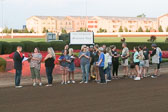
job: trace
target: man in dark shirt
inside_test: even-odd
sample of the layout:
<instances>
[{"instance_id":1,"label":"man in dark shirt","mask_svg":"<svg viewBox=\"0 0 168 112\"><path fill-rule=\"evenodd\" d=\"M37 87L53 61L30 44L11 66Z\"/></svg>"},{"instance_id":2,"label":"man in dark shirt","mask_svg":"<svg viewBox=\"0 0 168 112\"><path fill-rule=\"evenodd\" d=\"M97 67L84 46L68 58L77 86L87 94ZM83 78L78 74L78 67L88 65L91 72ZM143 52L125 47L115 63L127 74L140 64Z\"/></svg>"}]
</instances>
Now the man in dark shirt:
<instances>
[{"instance_id":1,"label":"man in dark shirt","mask_svg":"<svg viewBox=\"0 0 168 112\"><path fill-rule=\"evenodd\" d=\"M22 88L22 86L20 86L20 82L22 71L22 60L24 59L24 55L22 55L21 50L22 52L22 47L20 46L18 46L16 52L15 52L13 57L14 63L14 69L16 70L15 79L15 87L18 88Z\"/></svg>"},{"instance_id":2,"label":"man in dark shirt","mask_svg":"<svg viewBox=\"0 0 168 112\"><path fill-rule=\"evenodd\" d=\"M148 49L145 45L143 48L144 62L144 77L147 77L146 73L147 74L148 73L149 65L150 54Z\"/></svg>"}]
</instances>

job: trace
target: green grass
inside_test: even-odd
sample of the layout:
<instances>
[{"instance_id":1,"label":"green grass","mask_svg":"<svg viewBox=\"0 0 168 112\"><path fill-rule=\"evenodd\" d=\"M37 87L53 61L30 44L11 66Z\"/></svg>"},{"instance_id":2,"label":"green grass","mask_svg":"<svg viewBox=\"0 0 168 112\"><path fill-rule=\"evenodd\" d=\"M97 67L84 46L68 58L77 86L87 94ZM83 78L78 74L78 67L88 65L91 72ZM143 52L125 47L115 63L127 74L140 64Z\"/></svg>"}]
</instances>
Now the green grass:
<instances>
[{"instance_id":1,"label":"green grass","mask_svg":"<svg viewBox=\"0 0 168 112\"><path fill-rule=\"evenodd\" d=\"M29 41L38 42L45 42L45 39L43 38L18 38L10 39L12 38L5 39L1 39L0 37L0 41L13 42ZM114 42L120 42L122 38L123 37L95 37L95 43L99 43ZM124 37L126 38L126 42L147 42L148 39L150 39L150 37ZM166 37L157 37L156 42L165 42Z\"/></svg>"},{"instance_id":2,"label":"green grass","mask_svg":"<svg viewBox=\"0 0 168 112\"><path fill-rule=\"evenodd\" d=\"M96 37L95 39L95 43L99 43L114 42L120 42L123 37ZM148 39L150 39L150 37L124 37L126 38L126 42L147 42ZM165 42L166 37L157 37L156 42Z\"/></svg>"},{"instance_id":3,"label":"green grass","mask_svg":"<svg viewBox=\"0 0 168 112\"><path fill-rule=\"evenodd\" d=\"M40 42L45 42L45 39L43 38L16 38L12 39L10 38L6 38L4 39L0 39L0 41L11 42L16 42L27 41Z\"/></svg>"}]
</instances>

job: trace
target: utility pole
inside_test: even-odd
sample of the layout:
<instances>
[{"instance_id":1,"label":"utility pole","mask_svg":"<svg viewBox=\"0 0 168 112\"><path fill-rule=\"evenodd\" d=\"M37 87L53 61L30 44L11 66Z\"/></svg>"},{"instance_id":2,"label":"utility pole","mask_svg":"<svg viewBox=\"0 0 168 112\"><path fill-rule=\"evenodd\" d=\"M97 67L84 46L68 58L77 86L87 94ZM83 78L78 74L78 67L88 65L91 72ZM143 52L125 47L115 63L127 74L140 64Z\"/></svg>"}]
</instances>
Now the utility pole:
<instances>
[{"instance_id":1,"label":"utility pole","mask_svg":"<svg viewBox=\"0 0 168 112\"><path fill-rule=\"evenodd\" d=\"M85 11L86 15L85 26L85 30L87 33L87 18L88 20L87 13L87 0L85 0L85 7L86 11L85 9L86 13Z\"/></svg>"},{"instance_id":2,"label":"utility pole","mask_svg":"<svg viewBox=\"0 0 168 112\"><path fill-rule=\"evenodd\" d=\"M3 1L5 0L1 0L1 6L2 10L1 8L2 14L1 18L2 16L2 40L4 38L3 35Z\"/></svg>"}]
</instances>

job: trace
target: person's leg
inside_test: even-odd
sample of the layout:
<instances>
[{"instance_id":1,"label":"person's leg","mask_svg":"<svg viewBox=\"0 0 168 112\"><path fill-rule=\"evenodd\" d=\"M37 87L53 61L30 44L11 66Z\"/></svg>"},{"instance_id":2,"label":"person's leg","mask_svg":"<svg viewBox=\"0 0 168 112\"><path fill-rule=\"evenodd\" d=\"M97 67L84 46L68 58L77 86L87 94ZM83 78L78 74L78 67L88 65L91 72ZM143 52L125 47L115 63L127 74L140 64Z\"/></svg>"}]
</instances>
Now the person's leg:
<instances>
[{"instance_id":1,"label":"person's leg","mask_svg":"<svg viewBox=\"0 0 168 112\"><path fill-rule=\"evenodd\" d=\"M85 79L85 66L83 65L81 65L82 75L82 80L84 83Z\"/></svg>"},{"instance_id":2,"label":"person's leg","mask_svg":"<svg viewBox=\"0 0 168 112\"><path fill-rule=\"evenodd\" d=\"M115 77L115 66L116 66L114 62L112 66L113 68L112 70L113 78Z\"/></svg>"},{"instance_id":3,"label":"person's leg","mask_svg":"<svg viewBox=\"0 0 168 112\"><path fill-rule=\"evenodd\" d=\"M48 75L49 79L48 83L51 84L52 84L53 79L52 75L53 67L48 67Z\"/></svg>"},{"instance_id":4,"label":"person's leg","mask_svg":"<svg viewBox=\"0 0 168 112\"><path fill-rule=\"evenodd\" d=\"M72 79L74 82L74 71L72 71Z\"/></svg>"},{"instance_id":5,"label":"person's leg","mask_svg":"<svg viewBox=\"0 0 168 112\"><path fill-rule=\"evenodd\" d=\"M90 64L86 64L85 67L86 78L86 82L88 82L89 78L89 74Z\"/></svg>"},{"instance_id":6,"label":"person's leg","mask_svg":"<svg viewBox=\"0 0 168 112\"><path fill-rule=\"evenodd\" d=\"M17 70L16 68L15 81L15 86L20 86L20 82L21 74L21 70Z\"/></svg>"},{"instance_id":7,"label":"person's leg","mask_svg":"<svg viewBox=\"0 0 168 112\"><path fill-rule=\"evenodd\" d=\"M41 82L40 70L39 69L35 69L36 78L39 84L41 83Z\"/></svg>"},{"instance_id":8,"label":"person's leg","mask_svg":"<svg viewBox=\"0 0 168 112\"><path fill-rule=\"evenodd\" d=\"M35 68L30 68L32 79L34 85L36 83L36 79Z\"/></svg>"},{"instance_id":9,"label":"person's leg","mask_svg":"<svg viewBox=\"0 0 168 112\"><path fill-rule=\"evenodd\" d=\"M116 76L118 79L118 74L119 64L118 62L116 65Z\"/></svg>"},{"instance_id":10,"label":"person's leg","mask_svg":"<svg viewBox=\"0 0 168 112\"><path fill-rule=\"evenodd\" d=\"M139 66L137 65L135 65L136 70L137 74L137 77L140 77L139 70Z\"/></svg>"},{"instance_id":11,"label":"person's leg","mask_svg":"<svg viewBox=\"0 0 168 112\"><path fill-rule=\"evenodd\" d=\"M112 79L111 72L112 64L110 62L109 64L108 68L109 66L109 70L108 79L111 80Z\"/></svg>"}]
</instances>

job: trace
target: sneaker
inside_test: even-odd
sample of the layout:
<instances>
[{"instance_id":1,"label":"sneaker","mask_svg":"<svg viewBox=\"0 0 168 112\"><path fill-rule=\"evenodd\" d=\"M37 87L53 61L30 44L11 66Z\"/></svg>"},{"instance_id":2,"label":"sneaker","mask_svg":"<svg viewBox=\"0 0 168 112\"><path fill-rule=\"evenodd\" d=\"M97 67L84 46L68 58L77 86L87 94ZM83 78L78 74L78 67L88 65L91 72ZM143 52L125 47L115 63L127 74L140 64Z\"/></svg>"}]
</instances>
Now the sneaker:
<instances>
[{"instance_id":1,"label":"sneaker","mask_svg":"<svg viewBox=\"0 0 168 112\"><path fill-rule=\"evenodd\" d=\"M66 85L67 83L68 82L63 83Z\"/></svg>"},{"instance_id":2,"label":"sneaker","mask_svg":"<svg viewBox=\"0 0 168 112\"><path fill-rule=\"evenodd\" d=\"M68 81L66 82L69 84L72 82Z\"/></svg>"},{"instance_id":3,"label":"sneaker","mask_svg":"<svg viewBox=\"0 0 168 112\"><path fill-rule=\"evenodd\" d=\"M15 86L15 88L22 88L24 86Z\"/></svg>"},{"instance_id":4,"label":"sneaker","mask_svg":"<svg viewBox=\"0 0 168 112\"><path fill-rule=\"evenodd\" d=\"M84 83L84 81L81 81L80 84Z\"/></svg>"},{"instance_id":5,"label":"sneaker","mask_svg":"<svg viewBox=\"0 0 168 112\"><path fill-rule=\"evenodd\" d=\"M47 84L46 87L51 87L53 85L51 84Z\"/></svg>"},{"instance_id":6,"label":"sneaker","mask_svg":"<svg viewBox=\"0 0 168 112\"><path fill-rule=\"evenodd\" d=\"M83 82L86 84L89 82L87 81Z\"/></svg>"},{"instance_id":7,"label":"sneaker","mask_svg":"<svg viewBox=\"0 0 168 112\"><path fill-rule=\"evenodd\" d=\"M139 77L135 77L134 80L141 80L141 78Z\"/></svg>"},{"instance_id":8,"label":"sneaker","mask_svg":"<svg viewBox=\"0 0 168 112\"><path fill-rule=\"evenodd\" d=\"M42 86L42 83L39 83L39 86Z\"/></svg>"},{"instance_id":9,"label":"sneaker","mask_svg":"<svg viewBox=\"0 0 168 112\"><path fill-rule=\"evenodd\" d=\"M75 81L72 81L73 84L75 84Z\"/></svg>"},{"instance_id":10,"label":"sneaker","mask_svg":"<svg viewBox=\"0 0 168 112\"><path fill-rule=\"evenodd\" d=\"M156 75L152 75L151 78L157 78L157 76Z\"/></svg>"},{"instance_id":11,"label":"sneaker","mask_svg":"<svg viewBox=\"0 0 168 112\"><path fill-rule=\"evenodd\" d=\"M108 82L112 81L108 79L106 81Z\"/></svg>"},{"instance_id":12,"label":"sneaker","mask_svg":"<svg viewBox=\"0 0 168 112\"><path fill-rule=\"evenodd\" d=\"M64 82L64 81L62 81L61 83L63 86Z\"/></svg>"},{"instance_id":13,"label":"sneaker","mask_svg":"<svg viewBox=\"0 0 168 112\"><path fill-rule=\"evenodd\" d=\"M34 88L36 85L36 83L33 83Z\"/></svg>"}]
</instances>

